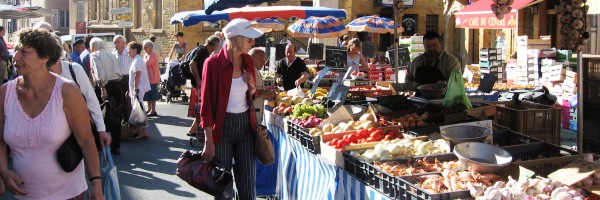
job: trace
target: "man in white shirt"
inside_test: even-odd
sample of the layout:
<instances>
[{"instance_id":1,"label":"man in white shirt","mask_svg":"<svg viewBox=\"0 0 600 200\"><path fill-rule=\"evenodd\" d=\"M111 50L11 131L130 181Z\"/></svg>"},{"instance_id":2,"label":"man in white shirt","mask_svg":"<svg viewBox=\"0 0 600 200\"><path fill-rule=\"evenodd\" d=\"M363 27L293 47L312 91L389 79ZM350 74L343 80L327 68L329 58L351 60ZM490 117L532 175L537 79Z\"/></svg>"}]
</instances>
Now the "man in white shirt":
<instances>
[{"instance_id":1,"label":"man in white shirt","mask_svg":"<svg viewBox=\"0 0 600 200\"><path fill-rule=\"evenodd\" d=\"M126 47L127 42L124 36L120 35L116 35L113 39L113 43L115 44L115 48L112 53L117 59L119 63L120 67L122 71L122 77L120 80L122 92L121 90L121 95L125 95L128 91L129 85L129 75L130 67L132 62L132 58L128 55L128 51L129 51ZM127 113L126 107L124 105L121 112L123 114ZM126 115L122 117L127 117ZM126 97L124 96L124 100Z\"/></svg>"},{"instance_id":2,"label":"man in white shirt","mask_svg":"<svg viewBox=\"0 0 600 200\"><path fill-rule=\"evenodd\" d=\"M94 82L101 88L101 94L102 100L106 100L109 96L113 98L115 107L123 106L125 101L124 96L121 92L123 91L120 81L123 75L123 72L119 63L115 56L104 49L104 41L99 38L95 37L91 39L90 44L91 51L90 56L92 73L94 78ZM110 150L116 154L120 154L120 139L121 131L120 127L112 127L114 130L109 130L113 139ZM117 121L121 121L122 115L121 111L118 110L119 115ZM111 129L111 126L106 128Z\"/></svg>"},{"instance_id":3,"label":"man in white shirt","mask_svg":"<svg viewBox=\"0 0 600 200\"><path fill-rule=\"evenodd\" d=\"M293 43L289 40L287 35L285 33L282 37L282 38L279 43L280 44L290 44Z\"/></svg>"}]
</instances>

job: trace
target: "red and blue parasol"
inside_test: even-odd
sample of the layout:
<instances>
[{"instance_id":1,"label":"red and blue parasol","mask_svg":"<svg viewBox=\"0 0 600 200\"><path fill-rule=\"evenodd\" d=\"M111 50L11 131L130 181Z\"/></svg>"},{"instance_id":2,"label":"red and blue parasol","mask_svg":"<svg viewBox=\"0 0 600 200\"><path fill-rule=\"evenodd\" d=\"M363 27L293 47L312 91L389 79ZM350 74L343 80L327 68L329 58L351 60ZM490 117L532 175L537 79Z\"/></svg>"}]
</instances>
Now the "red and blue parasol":
<instances>
[{"instance_id":1,"label":"red and blue parasol","mask_svg":"<svg viewBox=\"0 0 600 200\"><path fill-rule=\"evenodd\" d=\"M367 32L383 34L388 33L394 33L394 21L390 19L382 17L374 16L363 16L352 21L346 25L350 31L359 32ZM395 26L401 30L398 31L402 32L402 26L399 24Z\"/></svg>"},{"instance_id":2,"label":"red and blue parasol","mask_svg":"<svg viewBox=\"0 0 600 200\"><path fill-rule=\"evenodd\" d=\"M193 11L188 11L177 13L170 19L170 24L175 24L182 23L184 27L192 26L205 21L215 23L222 20L229 21L236 18L242 18L250 20L269 18L281 18L285 19L296 18L304 19L308 17L315 16L319 17L330 16L341 18L346 18L346 12L342 9L319 7L297 6L271 6L267 7L253 7L231 8L220 11L216 11L209 15L203 10Z\"/></svg>"},{"instance_id":3,"label":"red and blue parasol","mask_svg":"<svg viewBox=\"0 0 600 200\"><path fill-rule=\"evenodd\" d=\"M325 17L311 17L304 19L300 19L295 22L286 29L287 33L293 37L302 38L306 38L315 37L320 38L339 37L344 35L348 33L346 26L337 20L337 18L330 16Z\"/></svg>"}]
</instances>

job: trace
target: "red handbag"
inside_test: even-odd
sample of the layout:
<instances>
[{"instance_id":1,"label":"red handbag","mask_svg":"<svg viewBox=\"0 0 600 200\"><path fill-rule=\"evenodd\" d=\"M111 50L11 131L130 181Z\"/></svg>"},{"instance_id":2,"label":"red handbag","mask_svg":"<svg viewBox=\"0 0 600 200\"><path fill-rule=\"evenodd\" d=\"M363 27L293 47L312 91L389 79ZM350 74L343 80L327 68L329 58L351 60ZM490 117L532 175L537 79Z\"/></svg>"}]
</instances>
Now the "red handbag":
<instances>
[{"instance_id":1,"label":"red handbag","mask_svg":"<svg viewBox=\"0 0 600 200\"><path fill-rule=\"evenodd\" d=\"M232 195L227 190L232 183L233 177L230 169L226 169L216 157L210 162L204 161L201 156L202 152L200 151L194 151L188 150L181 155L178 161L176 175L192 186L200 190L218 198L230 198Z\"/></svg>"}]
</instances>

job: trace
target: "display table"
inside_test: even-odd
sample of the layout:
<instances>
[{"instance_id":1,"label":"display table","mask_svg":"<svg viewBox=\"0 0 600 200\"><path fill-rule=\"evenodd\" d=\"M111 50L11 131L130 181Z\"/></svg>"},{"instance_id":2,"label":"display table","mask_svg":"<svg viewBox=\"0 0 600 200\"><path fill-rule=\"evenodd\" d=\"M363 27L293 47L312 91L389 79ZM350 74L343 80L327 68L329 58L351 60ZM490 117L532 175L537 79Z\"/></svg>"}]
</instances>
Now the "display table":
<instances>
[{"instance_id":1,"label":"display table","mask_svg":"<svg viewBox=\"0 0 600 200\"><path fill-rule=\"evenodd\" d=\"M314 155L307 150L297 141L287 135L283 129L272 124L268 124L268 129L273 135L275 139L275 143L279 144L277 182L276 192L279 199L354 199L368 199L372 200L389 199L385 195L360 182L345 171L334 164L324 159L318 155Z\"/></svg>"}]
</instances>

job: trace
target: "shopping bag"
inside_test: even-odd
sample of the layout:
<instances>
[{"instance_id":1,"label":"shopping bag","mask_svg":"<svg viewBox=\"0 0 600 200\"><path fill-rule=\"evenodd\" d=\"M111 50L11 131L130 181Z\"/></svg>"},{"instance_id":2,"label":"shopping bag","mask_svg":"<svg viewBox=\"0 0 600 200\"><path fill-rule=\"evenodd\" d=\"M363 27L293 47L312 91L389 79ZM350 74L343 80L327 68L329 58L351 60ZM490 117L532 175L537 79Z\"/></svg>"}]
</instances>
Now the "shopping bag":
<instances>
[{"instance_id":1,"label":"shopping bag","mask_svg":"<svg viewBox=\"0 0 600 200\"><path fill-rule=\"evenodd\" d=\"M213 158L213 160L209 162L203 160L201 156L202 152L200 151L194 151L188 150L181 155L177 163L176 175L189 184L194 187L215 197L228 199L233 195L227 190L233 181L233 177L231 171L225 168L217 158Z\"/></svg>"},{"instance_id":2,"label":"shopping bag","mask_svg":"<svg viewBox=\"0 0 600 200\"><path fill-rule=\"evenodd\" d=\"M143 126L147 124L147 118L145 113L143 109L138 101L138 97L135 95L130 95L132 109L128 121L131 124L137 126Z\"/></svg>"},{"instance_id":3,"label":"shopping bag","mask_svg":"<svg viewBox=\"0 0 600 200\"><path fill-rule=\"evenodd\" d=\"M457 105L462 104L468 108L469 109L473 108L467 96L466 97L466 92L464 86L464 81L460 72L458 71L452 71L451 75L448 82L448 87L444 100L443 105L449 107L453 107Z\"/></svg>"},{"instance_id":4,"label":"shopping bag","mask_svg":"<svg viewBox=\"0 0 600 200\"><path fill-rule=\"evenodd\" d=\"M102 189L105 200L120 200L121 198L116 166L114 165L110 151L110 148L103 148L102 154L102 158L100 160L101 173L102 183Z\"/></svg>"}]
</instances>

